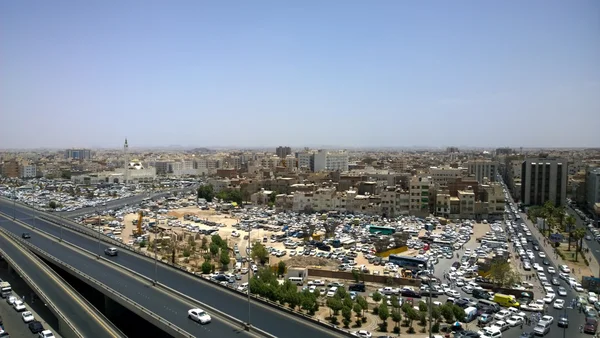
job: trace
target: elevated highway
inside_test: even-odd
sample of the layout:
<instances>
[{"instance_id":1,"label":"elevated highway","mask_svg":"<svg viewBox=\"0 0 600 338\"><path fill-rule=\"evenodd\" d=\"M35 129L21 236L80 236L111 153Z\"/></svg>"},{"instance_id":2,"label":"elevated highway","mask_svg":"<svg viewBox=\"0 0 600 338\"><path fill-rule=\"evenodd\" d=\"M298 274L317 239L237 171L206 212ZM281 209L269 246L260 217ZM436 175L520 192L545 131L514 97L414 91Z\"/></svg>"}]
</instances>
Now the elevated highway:
<instances>
[{"instance_id":1,"label":"elevated highway","mask_svg":"<svg viewBox=\"0 0 600 338\"><path fill-rule=\"evenodd\" d=\"M68 243L66 235L63 241L59 239L19 221L15 221L0 213L0 226L15 236L19 236L24 232L29 232L31 236L26 243L30 250L46 258L102 293L107 300L113 301L128 309L164 331L174 337L229 337L233 336L256 337L256 335L243 331L241 326L231 322L208 309L212 317L212 323L205 325L200 325L187 318L187 312L190 308L201 307L201 305L152 286L152 283L130 271L123 269L91 252L82 249ZM43 223L39 219L35 225ZM65 235L71 232L65 231Z\"/></svg>"},{"instance_id":2,"label":"elevated highway","mask_svg":"<svg viewBox=\"0 0 600 338\"><path fill-rule=\"evenodd\" d=\"M265 331L274 336L294 338L315 337L339 337L340 333L323 327L306 320L291 316L272 307L253 301L249 307L246 297L225 290L207 281L159 262L155 265L154 260L135 252L127 250L121 250L118 257L107 258L107 260L141 275L151 280L156 280L158 284L182 294L225 313L242 321L246 321L249 313L252 326ZM98 233L81 225L45 212L35 220L35 227L57 237L62 236L63 240L86 251L102 255L102 251L109 246L116 246L117 243L104 236L99 237ZM14 211L12 201L0 198L0 211L24 222L20 224L12 223L6 228L14 233L19 234L32 226L34 222L31 209L17 203ZM69 253L63 253L81 264L81 269L90 270L89 262L84 261L90 259ZM46 246L48 250L54 254L61 253L63 249L58 249L55 243L39 243ZM133 296L135 290L123 289L124 294ZM112 279L113 277L99 275L98 278L103 281ZM108 269L102 265L101 272L117 269L115 264L112 269ZM142 289L150 290L146 282ZM159 304L155 304L148 308L152 309ZM64 226L59 226L56 222Z\"/></svg>"},{"instance_id":3,"label":"elevated highway","mask_svg":"<svg viewBox=\"0 0 600 338\"><path fill-rule=\"evenodd\" d=\"M15 269L27 283L49 307L58 320L60 334L64 337L125 337L125 335L109 321L97 309L92 306L43 262L24 247L18 244L18 240L0 231L0 252L11 268Z\"/></svg>"}]
</instances>

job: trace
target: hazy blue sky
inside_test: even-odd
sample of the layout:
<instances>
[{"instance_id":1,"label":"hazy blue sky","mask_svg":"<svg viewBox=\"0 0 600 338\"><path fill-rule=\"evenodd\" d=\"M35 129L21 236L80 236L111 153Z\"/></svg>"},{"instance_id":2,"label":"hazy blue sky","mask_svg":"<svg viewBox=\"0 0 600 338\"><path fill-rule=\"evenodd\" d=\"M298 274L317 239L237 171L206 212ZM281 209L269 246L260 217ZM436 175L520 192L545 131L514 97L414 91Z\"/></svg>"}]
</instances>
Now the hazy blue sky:
<instances>
[{"instance_id":1,"label":"hazy blue sky","mask_svg":"<svg viewBox=\"0 0 600 338\"><path fill-rule=\"evenodd\" d=\"M600 0L438 1L198 1L19 1L0 2L0 148L120 146L126 136L132 146L274 146L278 145L399 146L600 146Z\"/></svg>"}]
</instances>

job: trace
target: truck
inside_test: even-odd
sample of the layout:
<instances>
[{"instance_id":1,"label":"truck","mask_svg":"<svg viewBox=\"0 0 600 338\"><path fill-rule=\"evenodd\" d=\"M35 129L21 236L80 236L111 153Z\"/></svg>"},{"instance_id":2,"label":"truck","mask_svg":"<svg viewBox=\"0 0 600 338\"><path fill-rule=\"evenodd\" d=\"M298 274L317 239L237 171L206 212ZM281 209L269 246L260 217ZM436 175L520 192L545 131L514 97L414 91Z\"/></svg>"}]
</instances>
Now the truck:
<instances>
[{"instance_id":1,"label":"truck","mask_svg":"<svg viewBox=\"0 0 600 338\"><path fill-rule=\"evenodd\" d=\"M0 282L0 291L2 298L5 298L12 294L12 289L10 283L6 282L7 281L4 281Z\"/></svg>"},{"instance_id":2,"label":"truck","mask_svg":"<svg viewBox=\"0 0 600 338\"><path fill-rule=\"evenodd\" d=\"M476 307L466 307L468 308L464 309L465 315L465 319L464 319L466 323L470 322L477 318L477 312L478 312Z\"/></svg>"},{"instance_id":3,"label":"truck","mask_svg":"<svg viewBox=\"0 0 600 338\"><path fill-rule=\"evenodd\" d=\"M497 293L494 296L493 301L502 306L507 307L515 307L519 308L520 304L513 295L509 295Z\"/></svg>"}]
</instances>

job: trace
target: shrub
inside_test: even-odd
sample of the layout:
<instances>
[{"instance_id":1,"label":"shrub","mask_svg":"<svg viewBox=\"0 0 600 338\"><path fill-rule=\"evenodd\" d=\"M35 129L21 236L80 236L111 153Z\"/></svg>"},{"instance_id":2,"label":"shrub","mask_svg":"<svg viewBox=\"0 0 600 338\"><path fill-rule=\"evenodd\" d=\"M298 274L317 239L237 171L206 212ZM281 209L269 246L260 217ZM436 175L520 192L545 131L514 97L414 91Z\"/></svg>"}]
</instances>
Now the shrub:
<instances>
[{"instance_id":1,"label":"shrub","mask_svg":"<svg viewBox=\"0 0 600 338\"><path fill-rule=\"evenodd\" d=\"M436 322L436 323L432 325L432 333L439 333L440 326L439 323Z\"/></svg>"}]
</instances>

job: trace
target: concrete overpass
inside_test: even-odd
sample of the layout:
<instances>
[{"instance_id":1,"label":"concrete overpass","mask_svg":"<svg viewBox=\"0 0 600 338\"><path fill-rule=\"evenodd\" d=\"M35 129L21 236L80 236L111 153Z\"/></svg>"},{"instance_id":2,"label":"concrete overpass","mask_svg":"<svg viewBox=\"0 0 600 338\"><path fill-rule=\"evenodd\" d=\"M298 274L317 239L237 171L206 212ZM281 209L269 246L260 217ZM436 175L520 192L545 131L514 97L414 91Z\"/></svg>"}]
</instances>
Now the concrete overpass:
<instances>
[{"instance_id":1,"label":"concrete overpass","mask_svg":"<svg viewBox=\"0 0 600 338\"><path fill-rule=\"evenodd\" d=\"M117 272L127 275L127 270L147 279L145 283L140 286L142 290L149 292L156 289L147 287L156 278L158 289L170 290L200 304L213 308L218 311L242 321L246 321L250 312L252 326L278 337L300 338L309 337L339 337L341 332L331 330L303 319L292 316L264 304L252 302L249 308L246 297L225 290L206 280L179 270L160 262L156 263L150 258L130 250L125 246L81 225L48 213L42 213L35 221L35 227L58 239L62 235L63 241L71 244L78 249L103 256L102 251L109 246L119 246L123 248L117 257L106 258L106 261L113 264L101 264L102 268L100 272L113 271L110 276L96 276L102 282L112 280ZM31 208L16 203L16 211L11 201L0 198L0 211L7 216L15 216L19 223L12 223L6 228L18 235L34 224ZM56 245L57 239L52 243L42 243L52 254L68 256L74 261L89 260L89 257L83 258L81 253L77 256L61 252L66 249ZM83 272L89 269L84 262L79 262ZM134 296L130 289L123 289L126 296ZM160 308L159 304L148 304L148 309ZM169 310L163 314L169 316ZM90 275L97 272L90 270ZM37 238L32 238L33 243Z\"/></svg>"},{"instance_id":2,"label":"concrete overpass","mask_svg":"<svg viewBox=\"0 0 600 338\"><path fill-rule=\"evenodd\" d=\"M161 289L152 287L152 283L131 271L119 267L93 253L69 244L66 240L60 241L56 238L19 221L13 221L0 214L0 226L17 237L24 232L30 232L31 238L25 243L30 250L47 259L103 294L105 298L105 311L116 310L115 303L129 310L173 337L228 337L234 335L248 337L256 337L256 335L243 331L242 326L232 322L198 303L183 298ZM195 307L200 307L210 312L213 320L209 325L200 325L187 318L187 310Z\"/></svg>"},{"instance_id":3,"label":"concrete overpass","mask_svg":"<svg viewBox=\"0 0 600 338\"><path fill-rule=\"evenodd\" d=\"M125 337L125 335L109 321L101 313L78 294L71 286L66 283L44 263L23 246L18 244L18 240L2 231L0 235L0 252L2 256L9 264L9 268L15 269L25 281L47 305L58 320L60 334L64 337Z\"/></svg>"}]
</instances>

